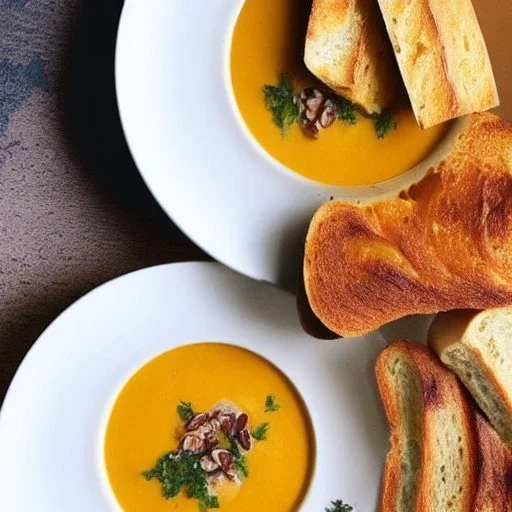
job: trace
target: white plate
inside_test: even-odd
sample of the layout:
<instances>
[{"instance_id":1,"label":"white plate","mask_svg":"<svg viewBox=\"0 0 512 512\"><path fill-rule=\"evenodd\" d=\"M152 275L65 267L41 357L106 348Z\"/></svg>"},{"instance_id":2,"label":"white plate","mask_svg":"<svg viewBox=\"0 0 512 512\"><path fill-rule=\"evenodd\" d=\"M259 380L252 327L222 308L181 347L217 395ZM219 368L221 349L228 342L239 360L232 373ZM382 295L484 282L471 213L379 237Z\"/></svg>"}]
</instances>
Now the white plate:
<instances>
[{"instance_id":1,"label":"white plate","mask_svg":"<svg viewBox=\"0 0 512 512\"><path fill-rule=\"evenodd\" d=\"M91 292L68 309L45 331L24 360L10 387L0 415L0 510L12 512L97 512L119 510L106 481L102 455L104 427L113 401L124 381L142 364L162 352L183 344L211 340L229 342L257 352L279 366L296 385L310 412L316 437L317 461L311 489L302 510L316 512L324 510L330 500L340 498L354 505L357 512L375 511L382 468L387 447L387 427L377 394L372 363L384 344L376 335L339 342L318 342L306 336L298 325L294 297L272 286L252 281L215 264L189 263L162 266L137 272L115 280Z\"/></svg>"},{"instance_id":2,"label":"white plate","mask_svg":"<svg viewBox=\"0 0 512 512\"><path fill-rule=\"evenodd\" d=\"M143 178L161 206L182 230L208 253L228 266L256 279L292 286L299 268L305 230L310 217L316 208L332 196L353 199L379 197L415 181L438 155L414 170L378 186L345 188L324 186L303 178L282 166L264 152L246 129L234 101L229 71L229 49L234 24L244 0L153 0L149 3L138 0L126 0L119 28L116 59L116 85L121 120L130 149Z\"/></svg>"}]
</instances>

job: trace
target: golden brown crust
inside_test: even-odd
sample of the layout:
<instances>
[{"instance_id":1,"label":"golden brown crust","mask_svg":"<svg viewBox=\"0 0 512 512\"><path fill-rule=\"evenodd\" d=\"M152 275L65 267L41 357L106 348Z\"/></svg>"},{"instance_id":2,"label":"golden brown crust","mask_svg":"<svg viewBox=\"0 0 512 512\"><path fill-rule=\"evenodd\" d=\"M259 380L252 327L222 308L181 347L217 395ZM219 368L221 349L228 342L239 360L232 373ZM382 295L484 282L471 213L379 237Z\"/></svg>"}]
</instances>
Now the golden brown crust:
<instances>
[{"instance_id":1,"label":"golden brown crust","mask_svg":"<svg viewBox=\"0 0 512 512\"><path fill-rule=\"evenodd\" d=\"M304 264L304 279L307 296L313 311L326 327L344 337L360 335L370 332L386 323L410 314L427 314L454 309L480 309L512 305L512 126L490 112L472 115L464 132L455 143L449 156L427 174L425 178L397 198L364 205L355 205L339 201L328 202L316 212L307 235Z\"/></svg>"},{"instance_id":2,"label":"golden brown crust","mask_svg":"<svg viewBox=\"0 0 512 512\"><path fill-rule=\"evenodd\" d=\"M414 2L406 2L402 0L378 0L402 75L418 122L423 129L450 119L471 113L491 109L499 104L497 90L487 49L472 5L470 0L418 0Z\"/></svg>"},{"instance_id":3,"label":"golden brown crust","mask_svg":"<svg viewBox=\"0 0 512 512\"><path fill-rule=\"evenodd\" d=\"M311 72L339 94L362 106L369 113L379 112L390 104L399 86L398 78L399 74L377 5L373 0L313 0L313 4L307 32L304 61Z\"/></svg>"},{"instance_id":4,"label":"golden brown crust","mask_svg":"<svg viewBox=\"0 0 512 512\"><path fill-rule=\"evenodd\" d=\"M479 447L479 469L477 491L474 512L512 512L512 450L501 441L498 435L481 415L477 411L476 416L476 424Z\"/></svg>"},{"instance_id":5,"label":"golden brown crust","mask_svg":"<svg viewBox=\"0 0 512 512\"><path fill-rule=\"evenodd\" d=\"M391 448L387 455L382 482L379 512L395 512L396 508L396 504L399 498L399 489L401 478L401 467L400 452L398 448L398 444L400 433L400 417L397 393L394 390L392 379L388 377L389 368L395 353L394 350L399 351L401 347L402 342L397 342L381 352L377 359L375 368L377 383L389 426ZM407 350L406 344L403 349Z\"/></svg>"},{"instance_id":6,"label":"golden brown crust","mask_svg":"<svg viewBox=\"0 0 512 512\"><path fill-rule=\"evenodd\" d=\"M473 505L476 476L476 438L473 412L457 379L438 359L428 348L419 344L401 340L391 344L379 355L376 365L377 382L390 427L392 447L387 458L382 487L380 512L396 512L396 508L401 471L398 439L401 434L400 425L401 420L397 400L397 394L389 374L397 357L408 362L417 378L423 403L422 415L421 469L419 482L418 501L416 510L420 512L434 512L432 494L437 487L433 458L436 454L436 427L438 412L448 409L457 421L456 425L465 435L461 436L465 462L460 469L463 474L464 488L462 501L458 510L473 512Z\"/></svg>"},{"instance_id":7,"label":"golden brown crust","mask_svg":"<svg viewBox=\"0 0 512 512\"><path fill-rule=\"evenodd\" d=\"M398 500L399 494L399 488L401 477L401 467L400 452L398 448L398 440L400 433L400 424L399 407L397 399L397 394L394 392L392 380L388 378L388 368L391 363L391 359L393 355L392 351L388 348L381 353L377 360L375 369L378 386L383 405L389 425L391 448L387 455L382 482L379 512L395 512L395 506Z\"/></svg>"}]
</instances>

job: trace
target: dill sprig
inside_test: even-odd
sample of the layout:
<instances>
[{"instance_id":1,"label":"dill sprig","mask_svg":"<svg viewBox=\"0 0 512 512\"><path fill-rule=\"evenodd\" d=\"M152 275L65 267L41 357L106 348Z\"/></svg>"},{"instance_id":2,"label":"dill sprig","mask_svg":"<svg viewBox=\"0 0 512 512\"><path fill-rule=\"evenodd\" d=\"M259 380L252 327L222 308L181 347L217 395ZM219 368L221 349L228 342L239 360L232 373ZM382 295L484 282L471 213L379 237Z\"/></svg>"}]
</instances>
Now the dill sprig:
<instances>
[{"instance_id":1,"label":"dill sprig","mask_svg":"<svg viewBox=\"0 0 512 512\"><path fill-rule=\"evenodd\" d=\"M379 139L383 139L387 133L391 130L396 129L396 123L390 111L388 110L384 110L378 114L373 114L370 116L374 123L376 134Z\"/></svg>"},{"instance_id":2,"label":"dill sprig","mask_svg":"<svg viewBox=\"0 0 512 512\"><path fill-rule=\"evenodd\" d=\"M266 413L271 412L275 412L279 410L281 406L277 403L275 395L271 394L266 397L265 406L265 411Z\"/></svg>"},{"instance_id":3,"label":"dill sprig","mask_svg":"<svg viewBox=\"0 0 512 512\"><path fill-rule=\"evenodd\" d=\"M300 108L295 97L292 78L289 74L281 72L277 86L267 84L263 86L263 93L265 100L265 105L272 115L273 122L280 130L282 137L285 136L290 126L299 119L300 112Z\"/></svg>"},{"instance_id":4,"label":"dill sprig","mask_svg":"<svg viewBox=\"0 0 512 512\"><path fill-rule=\"evenodd\" d=\"M247 464L247 460L245 456L241 452L238 444L235 439L231 439L230 443L230 450L234 457L233 467L241 480L246 479L249 475L249 470Z\"/></svg>"},{"instance_id":5,"label":"dill sprig","mask_svg":"<svg viewBox=\"0 0 512 512\"><path fill-rule=\"evenodd\" d=\"M177 412L181 420L185 423L189 421L195 416L195 412L193 410L191 402L186 402L182 401L178 404L177 408Z\"/></svg>"},{"instance_id":6,"label":"dill sprig","mask_svg":"<svg viewBox=\"0 0 512 512\"><path fill-rule=\"evenodd\" d=\"M339 119L349 124L355 124L357 121L357 107L351 102L345 98L340 96L334 96L334 95L330 98L335 105L336 114Z\"/></svg>"},{"instance_id":7,"label":"dill sprig","mask_svg":"<svg viewBox=\"0 0 512 512\"><path fill-rule=\"evenodd\" d=\"M328 508L325 508L325 512L349 512L353 511L353 507L350 506L346 504L341 500L337 500L331 502L332 507Z\"/></svg>"},{"instance_id":8,"label":"dill sprig","mask_svg":"<svg viewBox=\"0 0 512 512\"><path fill-rule=\"evenodd\" d=\"M251 434L254 439L258 441L262 441L267 439L267 435L269 427L269 424L270 423L266 422L259 425L253 430Z\"/></svg>"},{"instance_id":9,"label":"dill sprig","mask_svg":"<svg viewBox=\"0 0 512 512\"><path fill-rule=\"evenodd\" d=\"M205 473L202 469L199 461L200 455L187 452L182 452L178 454L171 452L159 458L153 468L142 473L146 480L157 479L162 485L162 494L165 499L170 499L177 496L184 487L187 497L199 500L200 511L204 511L215 508L219 508L219 502L217 496L209 494L207 478Z\"/></svg>"}]
</instances>

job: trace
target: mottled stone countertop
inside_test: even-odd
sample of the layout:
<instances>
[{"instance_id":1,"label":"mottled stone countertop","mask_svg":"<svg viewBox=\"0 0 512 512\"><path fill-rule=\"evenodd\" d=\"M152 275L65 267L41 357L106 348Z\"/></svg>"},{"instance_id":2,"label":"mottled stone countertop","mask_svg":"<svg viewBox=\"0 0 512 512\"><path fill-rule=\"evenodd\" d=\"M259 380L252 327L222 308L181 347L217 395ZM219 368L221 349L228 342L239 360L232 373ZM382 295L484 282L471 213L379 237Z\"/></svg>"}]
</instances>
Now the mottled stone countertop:
<instances>
[{"instance_id":1,"label":"mottled stone countertop","mask_svg":"<svg viewBox=\"0 0 512 512\"><path fill-rule=\"evenodd\" d=\"M186 239L157 206L142 182L129 155L120 127L115 100L113 70L115 38L122 0L0 0L0 404L16 368L28 349L48 324L73 301L94 287L116 276L148 266L172 261L205 258L203 254Z\"/></svg>"}]
</instances>

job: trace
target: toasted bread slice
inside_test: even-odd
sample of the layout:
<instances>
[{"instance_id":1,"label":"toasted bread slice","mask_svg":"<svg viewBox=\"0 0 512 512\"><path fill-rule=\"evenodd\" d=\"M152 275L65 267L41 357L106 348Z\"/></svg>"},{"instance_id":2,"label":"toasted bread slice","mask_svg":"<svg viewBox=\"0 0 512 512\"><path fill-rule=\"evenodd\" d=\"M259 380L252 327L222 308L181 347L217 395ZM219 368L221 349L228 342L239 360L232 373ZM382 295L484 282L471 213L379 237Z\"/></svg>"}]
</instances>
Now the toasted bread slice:
<instances>
[{"instance_id":1,"label":"toasted bread slice","mask_svg":"<svg viewBox=\"0 0 512 512\"><path fill-rule=\"evenodd\" d=\"M512 448L512 308L498 308L480 312L476 311L455 311L441 314L436 317L429 330L428 343L446 365L457 374L504 441Z\"/></svg>"},{"instance_id":2,"label":"toasted bread slice","mask_svg":"<svg viewBox=\"0 0 512 512\"><path fill-rule=\"evenodd\" d=\"M475 512L512 512L512 451L501 439L480 413L476 412L476 427L479 450L479 467L476 498L474 508Z\"/></svg>"},{"instance_id":3,"label":"toasted bread slice","mask_svg":"<svg viewBox=\"0 0 512 512\"><path fill-rule=\"evenodd\" d=\"M306 38L304 61L309 70L336 92L360 106L369 113L377 113L389 105L400 84L398 71L390 43L387 37L383 21L375 0L314 0Z\"/></svg>"},{"instance_id":4,"label":"toasted bread slice","mask_svg":"<svg viewBox=\"0 0 512 512\"><path fill-rule=\"evenodd\" d=\"M328 329L344 337L361 335L372 331L386 323L411 314L429 314L456 309L482 309L512 305L512 126L491 113L479 113L469 118L467 127L454 144L449 155L419 182L393 199L358 205L340 201L331 201L322 206L313 217L306 239L304 263L304 283L310 305L315 315Z\"/></svg>"},{"instance_id":5,"label":"toasted bread slice","mask_svg":"<svg viewBox=\"0 0 512 512\"><path fill-rule=\"evenodd\" d=\"M377 381L391 431L391 448L386 462L380 512L442 512L473 512L474 494L477 473L476 462L476 443L474 421L472 410L457 379L426 346L400 340L387 347L380 355L376 364Z\"/></svg>"},{"instance_id":6,"label":"toasted bread slice","mask_svg":"<svg viewBox=\"0 0 512 512\"><path fill-rule=\"evenodd\" d=\"M499 105L498 95L491 65L486 46L471 0L419 0L415 1L391 0L378 0L395 53L411 102L417 121L422 128L427 128L453 118L475 112L484 111Z\"/></svg>"}]
</instances>

